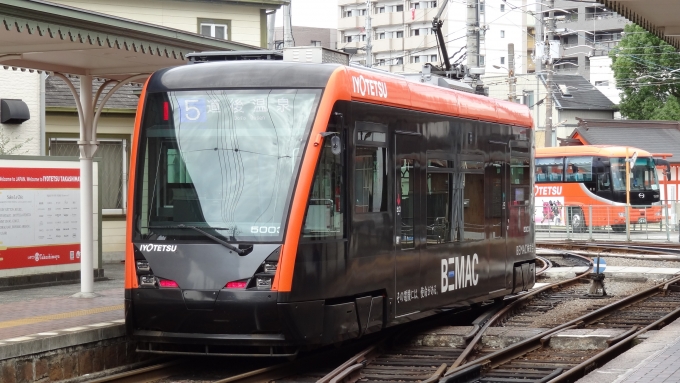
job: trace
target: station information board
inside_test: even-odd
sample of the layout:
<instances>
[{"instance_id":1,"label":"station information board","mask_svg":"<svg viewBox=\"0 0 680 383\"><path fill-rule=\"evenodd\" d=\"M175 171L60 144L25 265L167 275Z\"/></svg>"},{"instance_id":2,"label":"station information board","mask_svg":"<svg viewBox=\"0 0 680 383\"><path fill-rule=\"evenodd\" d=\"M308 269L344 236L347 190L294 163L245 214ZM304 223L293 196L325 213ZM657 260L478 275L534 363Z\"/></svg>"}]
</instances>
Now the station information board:
<instances>
[{"instance_id":1,"label":"station information board","mask_svg":"<svg viewBox=\"0 0 680 383\"><path fill-rule=\"evenodd\" d=\"M0 166L0 270L30 267L62 265L80 262L80 211L79 170L76 163L74 167L63 168L15 167Z\"/></svg>"}]
</instances>

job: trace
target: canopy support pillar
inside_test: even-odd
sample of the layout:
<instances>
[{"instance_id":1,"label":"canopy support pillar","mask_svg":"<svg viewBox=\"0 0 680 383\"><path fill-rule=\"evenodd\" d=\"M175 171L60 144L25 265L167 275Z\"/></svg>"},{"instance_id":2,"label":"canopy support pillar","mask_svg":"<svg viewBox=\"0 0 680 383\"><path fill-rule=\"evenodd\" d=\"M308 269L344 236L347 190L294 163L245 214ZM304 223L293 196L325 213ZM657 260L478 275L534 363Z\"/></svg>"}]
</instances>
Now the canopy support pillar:
<instances>
[{"instance_id":1,"label":"canopy support pillar","mask_svg":"<svg viewBox=\"0 0 680 383\"><path fill-rule=\"evenodd\" d=\"M72 296L79 298L92 298L98 296L94 292L94 204L93 189L94 184L93 171L93 159L99 143L96 139L97 125L104 106L110 97L125 84L148 77L148 74L134 75L122 81L108 80L101 85L94 96L92 91L93 79L92 75L80 75L80 93L77 92L72 82L64 74L54 72L54 76L60 78L66 83L74 97L79 118L80 126L80 135L78 143L80 152L80 234L81 292ZM104 89L111 84L116 84L113 88L109 90L99 104L99 99ZM123 206L124 212L127 206Z\"/></svg>"}]
</instances>

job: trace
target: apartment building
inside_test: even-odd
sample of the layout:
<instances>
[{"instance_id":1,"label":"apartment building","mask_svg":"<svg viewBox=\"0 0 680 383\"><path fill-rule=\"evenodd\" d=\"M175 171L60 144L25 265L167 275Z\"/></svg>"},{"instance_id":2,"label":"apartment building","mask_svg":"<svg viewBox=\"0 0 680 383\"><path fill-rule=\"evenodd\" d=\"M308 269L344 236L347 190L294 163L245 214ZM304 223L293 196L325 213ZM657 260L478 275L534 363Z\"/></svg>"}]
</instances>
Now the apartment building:
<instances>
[{"instance_id":1,"label":"apartment building","mask_svg":"<svg viewBox=\"0 0 680 383\"><path fill-rule=\"evenodd\" d=\"M437 39L432 29L432 20L438 11L441 0L372 0L368 10L366 0L338 0L338 38L337 49L352 53L351 62L366 63L366 52L367 36L372 36L372 67L395 72L419 72L425 63L439 63L441 59L437 45ZM371 30L366 29L366 17L371 16ZM445 21L442 32L446 35L449 27Z\"/></svg>"},{"instance_id":2,"label":"apartment building","mask_svg":"<svg viewBox=\"0 0 680 383\"><path fill-rule=\"evenodd\" d=\"M607 56L612 48L616 47L623 35L624 26L630 21L603 5L598 3L594 0L583 0L578 2L563 0L555 0L556 31L556 39L560 39L562 57L555 66L555 72L570 74L578 74L590 80L591 68L591 57ZM546 12L543 17L548 17Z\"/></svg>"}]
</instances>

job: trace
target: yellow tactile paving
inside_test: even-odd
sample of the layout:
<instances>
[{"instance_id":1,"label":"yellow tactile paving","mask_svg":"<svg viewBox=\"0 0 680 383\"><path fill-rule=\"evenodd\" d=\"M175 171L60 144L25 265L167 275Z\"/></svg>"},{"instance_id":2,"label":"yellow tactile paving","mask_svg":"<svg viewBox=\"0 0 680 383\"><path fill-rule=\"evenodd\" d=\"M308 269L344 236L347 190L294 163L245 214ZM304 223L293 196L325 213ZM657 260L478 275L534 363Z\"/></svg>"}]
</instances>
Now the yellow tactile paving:
<instances>
[{"instance_id":1,"label":"yellow tactile paving","mask_svg":"<svg viewBox=\"0 0 680 383\"><path fill-rule=\"evenodd\" d=\"M91 309L79 310L70 312L31 317L0 322L0 329L32 324L54 320L71 318L75 317L84 316L124 309L124 305L120 304L121 305L106 306Z\"/></svg>"}]
</instances>

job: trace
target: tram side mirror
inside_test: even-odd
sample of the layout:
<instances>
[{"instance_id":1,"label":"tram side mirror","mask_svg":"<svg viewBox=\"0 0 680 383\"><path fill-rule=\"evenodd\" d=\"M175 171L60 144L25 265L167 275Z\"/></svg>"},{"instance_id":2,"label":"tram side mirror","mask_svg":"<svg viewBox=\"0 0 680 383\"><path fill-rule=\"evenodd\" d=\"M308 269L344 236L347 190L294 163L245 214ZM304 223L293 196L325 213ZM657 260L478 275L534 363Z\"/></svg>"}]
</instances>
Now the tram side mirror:
<instances>
[{"instance_id":1,"label":"tram side mirror","mask_svg":"<svg viewBox=\"0 0 680 383\"><path fill-rule=\"evenodd\" d=\"M340 154L342 150L340 137L337 135L333 135L331 138L331 151L334 155L338 155Z\"/></svg>"}]
</instances>

